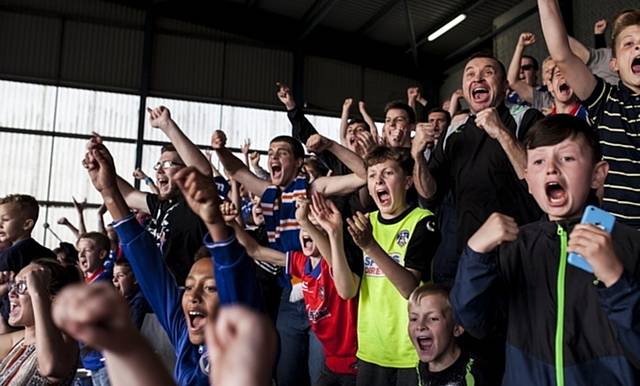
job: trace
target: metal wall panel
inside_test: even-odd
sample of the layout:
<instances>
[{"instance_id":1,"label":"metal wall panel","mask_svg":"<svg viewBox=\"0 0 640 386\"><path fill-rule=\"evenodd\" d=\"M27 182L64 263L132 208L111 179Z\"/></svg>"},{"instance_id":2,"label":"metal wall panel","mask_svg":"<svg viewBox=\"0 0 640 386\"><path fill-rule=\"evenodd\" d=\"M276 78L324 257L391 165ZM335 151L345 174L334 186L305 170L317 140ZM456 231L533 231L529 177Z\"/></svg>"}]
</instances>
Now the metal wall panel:
<instances>
[{"instance_id":1,"label":"metal wall panel","mask_svg":"<svg viewBox=\"0 0 640 386\"><path fill-rule=\"evenodd\" d=\"M135 139L137 135L138 121L139 97L135 95L113 93L60 87L58 91L57 108L55 131L60 132L84 134L90 134L95 131L104 136Z\"/></svg>"},{"instance_id":2,"label":"metal wall panel","mask_svg":"<svg viewBox=\"0 0 640 386\"><path fill-rule=\"evenodd\" d=\"M416 80L401 76L367 68L364 77L364 99L367 104L367 111L374 117L381 118L385 115L383 111L386 104L391 101L398 100L406 101L406 89L411 86L419 85L421 83Z\"/></svg>"},{"instance_id":3,"label":"metal wall panel","mask_svg":"<svg viewBox=\"0 0 640 386\"><path fill-rule=\"evenodd\" d=\"M75 22L65 22L61 76L63 84L80 85L89 87L97 85L132 92L139 91L142 61L143 32L139 30L110 27L92 24Z\"/></svg>"},{"instance_id":4,"label":"metal wall panel","mask_svg":"<svg viewBox=\"0 0 640 386\"><path fill-rule=\"evenodd\" d=\"M319 57L305 57L305 73L304 77L305 93L305 98L309 108L315 110L319 110L330 111L339 115L345 98L350 97L359 100L362 96L362 67L357 65L335 60Z\"/></svg>"},{"instance_id":5,"label":"metal wall panel","mask_svg":"<svg viewBox=\"0 0 640 386\"><path fill-rule=\"evenodd\" d=\"M48 86L33 84L0 80L0 117L0 127L6 127L35 130L52 131L55 111L56 88L52 86Z\"/></svg>"},{"instance_id":6,"label":"metal wall panel","mask_svg":"<svg viewBox=\"0 0 640 386\"><path fill-rule=\"evenodd\" d=\"M201 39L157 34L155 38L153 53L152 75L151 90L162 95L208 98L218 99L222 97L224 43Z\"/></svg>"},{"instance_id":7,"label":"metal wall panel","mask_svg":"<svg viewBox=\"0 0 640 386\"><path fill-rule=\"evenodd\" d=\"M30 194L40 200L46 199L47 193L47 185L49 170L49 162L51 154L51 144L52 138L33 135L6 133L0 133L0 164L3 165L0 186L0 196L16 193Z\"/></svg>"},{"instance_id":8,"label":"metal wall panel","mask_svg":"<svg viewBox=\"0 0 640 386\"><path fill-rule=\"evenodd\" d=\"M280 81L291 85L293 70L293 53L282 50L245 46L233 44L226 44L225 50L224 89L223 97L225 102L230 101L252 102L272 106L281 106L275 94L275 82Z\"/></svg>"},{"instance_id":9,"label":"metal wall panel","mask_svg":"<svg viewBox=\"0 0 640 386\"><path fill-rule=\"evenodd\" d=\"M221 106L213 103L207 103L184 101L173 99L150 97L147 100L147 106L151 108L162 106L169 108L172 118L182 130L194 143L206 145L210 143L210 138L213 130L221 128ZM152 128L147 119L145 119L144 136L144 140L169 141L162 131Z\"/></svg>"},{"instance_id":10,"label":"metal wall panel","mask_svg":"<svg viewBox=\"0 0 640 386\"><path fill-rule=\"evenodd\" d=\"M40 16L25 15L9 12L0 12L0 74L16 79L52 80L57 77L58 53L60 46L61 23L59 20Z\"/></svg>"},{"instance_id":11,"label":"metal wall panel","mask_svg":"<svg viewBox=\"0 0 640 386\"><path fill-rule=\"evenodd\" d=\"M1 0L0 5L26 11L32 10L40 12L63 16L66 18L79 19L97 19L120 24L125 24L136 25L142 28L144 21L144 11L142 10L112 1L92 0Z\"/></svg>"}]
</instances>

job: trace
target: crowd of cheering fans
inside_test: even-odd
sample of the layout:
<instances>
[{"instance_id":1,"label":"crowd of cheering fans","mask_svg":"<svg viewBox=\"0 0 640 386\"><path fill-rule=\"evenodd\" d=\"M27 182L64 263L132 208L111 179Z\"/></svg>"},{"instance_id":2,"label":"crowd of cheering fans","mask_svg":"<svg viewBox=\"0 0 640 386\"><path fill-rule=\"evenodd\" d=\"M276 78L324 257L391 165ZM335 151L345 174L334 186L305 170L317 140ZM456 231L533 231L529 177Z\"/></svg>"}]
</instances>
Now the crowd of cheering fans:
<instances>
[{"instance_id":1,"label":"crowd of cheering fans","mask_svg":"<svg viewBox=\"0 0 640 386\"><path fill-rule=\"evenodd\" d=\"M79 158L102 201L97 231L88 231L84 218L85 202L73 201L78 213L77 227L66 217L57 221L76 235L51 252L31 237L40 206L32 196L16 193L0 199L0 385L120 385L313 386L522 385L640 385L640 25L640 9L623 10L611 22L611 48L606 48L606 20L595 23L595 47L567 35L556 0L538 0L543 36L521 33L508 68L489 54L479 53L466 60L460 89L440 106L432 106L415 86L407 90L407 101L392 101L385 107L383 128L377 128L363 101L344 99L338 141L319 135L286 85L278 83L277 95L291 123L291 134L271 139L265 166L246 140L240 159L227 148L225 132L213 131L210 150L204 154L175 122L166 106L148 109L150 125L164 133L169 143L161 149L153 179L138 168L134 173L152 192L142 193L117 174L111 152L96 132ZM616 218L612 231L580 221L587 205L597 206ZM526 48L545 40L550 57L537 59L526 54ZM583 257L590 271L567 262L568 253ZM102 218L107 211L114 221L106 226ZM222 171L210 163L215 152Z\"/></svg>"}]
</instances>

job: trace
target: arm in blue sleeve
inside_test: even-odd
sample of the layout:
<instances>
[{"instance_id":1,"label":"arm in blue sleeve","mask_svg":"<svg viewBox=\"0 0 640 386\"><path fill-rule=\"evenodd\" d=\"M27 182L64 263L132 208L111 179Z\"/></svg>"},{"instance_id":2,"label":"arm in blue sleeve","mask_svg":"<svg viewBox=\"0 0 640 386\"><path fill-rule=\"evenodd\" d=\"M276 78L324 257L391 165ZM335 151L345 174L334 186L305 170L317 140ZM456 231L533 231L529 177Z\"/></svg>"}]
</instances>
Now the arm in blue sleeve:
<instances>
[{"instance_id":1,"label":"arm in blue sleeve","mask_svg":"<svg viewBox=\"0 0 640 386\"><path fill-rule=\"evenodd\" d=\"M226 240L214 243L208 233L204 239L204 243L213 259L214 271L219 298L222 305L236 304L241 304L259 311L263 310L261 294L259 290L253 261L246 253L245 249L238 243L234 233Z\"/></svg>"},{"instance_id":2,"label":"arm in blue sleeve","mask_svg":"<svg viewBox=\"0 0 640 386\"><path fill-rule=\"evenodd\" d=\"M147 301L171 340L172 344L176 347L180 338L187 327L181 308L181 294L174 278L166 266L161 253L152 236L140 226L132 215L114 224L114 228L118 234L124 254L128 259L140 288Z\"/></svg>"},{"instance_id":3,"label":"arm in blue sleeve","mask_svg":"<svg viewBox=\"0 0 640 386\"><path fill-rule=\"evenodd\" d=\"M626 349L628 353L634 356L636 361L640 361L640 287L637 281L632 276L625 272L615 284L608 288L602 288L598 289L598 294L603 308L616 330L619 343Z\"/></svg>"},{"instance_id":4,"label":"arm in blue sleeve","mask_svg":"<svg viewBox=\"0 0 640 386\"><path fill-rule=\"evenodd\" d=\"M497 313L497 307L495 299L494 288L498 278L498 273L495 254L487 254L477 253L467 246L464 250L459 262L454 286L451 291L450 298L456 319L471 335L477 338L482 338L486 336L494 329Z\"/></svg>"}]
</instances>

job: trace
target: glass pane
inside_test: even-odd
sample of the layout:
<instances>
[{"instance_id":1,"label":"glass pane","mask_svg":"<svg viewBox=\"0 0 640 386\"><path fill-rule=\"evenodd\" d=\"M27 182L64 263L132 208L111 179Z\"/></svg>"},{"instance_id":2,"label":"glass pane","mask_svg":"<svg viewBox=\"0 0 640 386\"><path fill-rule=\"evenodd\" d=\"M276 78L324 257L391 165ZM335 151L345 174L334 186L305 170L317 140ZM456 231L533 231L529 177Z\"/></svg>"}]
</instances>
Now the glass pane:
<instances>
[{"instance_id":1,"label":"glass pane","mask_svg":"<svg viewBox=\"0 0 640 386\"><path fill-rule=\"evenodd\" d=\"M14 193L29 194L40 200L45 200L47 196L47 185L49 173L49 164L51 152L51 138L33 135L8 133L0 133L0 165L2 165L2 176L0 186L0 196Z\"/></svg>"},{"instance_id":2,"label":"glass pane","mask_svg":"<svg viewBox=\"0 0 640 386\"><path fill-rule=\"evenodd\" d=\"M93 131L105 136L137 139L139 96L131 95L60 87L59 90L56 123L56 131L61 132L89 134Z\"/></svg>"},{"instance_id":3,"label":"glass pane","mask_svg":"<svg viewBox=\"0 0 640 386\"><path fill-rule=\"evenodd\" d=\"M215 129L221 128L220 119L221 109L220 105L206 103L183 101L172 99L166 99L150 97L147 100L147 106L151 108L162 106L169 108L172 118L186 135L196 144L203 145L209 145L211 134ZM152 128L149 124L147 115L145 122L145 133L144 138L147 140L168 141L168 138L160 130Z\"/></svg>"},{"instance_id":4,"label":"glass pane","mask_svg":"<svg viewBox=\"0 0 640 386\"><path fill-rule=\"evenodd\" d=\"M12 128L20 128L25 129L51 131L53 126L53 122L55 103L55 87L25 83L0 80L0 111L0 126Z\"/></svg>"}]
</instances>

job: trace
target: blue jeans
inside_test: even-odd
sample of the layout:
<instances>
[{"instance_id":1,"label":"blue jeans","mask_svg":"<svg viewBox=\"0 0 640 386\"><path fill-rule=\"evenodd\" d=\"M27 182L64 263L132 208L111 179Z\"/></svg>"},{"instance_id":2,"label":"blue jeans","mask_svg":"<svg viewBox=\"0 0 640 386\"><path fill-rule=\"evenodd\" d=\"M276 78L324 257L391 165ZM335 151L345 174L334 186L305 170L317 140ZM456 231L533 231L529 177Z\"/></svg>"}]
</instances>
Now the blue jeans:
<instances>
[{"instance_id":1,"label":"blue jeans","mask_svg":"<svg viewBox=\"0 0 640 386\"><path fill-rule=\"evenodd\" d=\"M283 289L276 325L280 343L280 348L277 366L277 386L293 386L316 385L325 361L322 345L310 328L306 314L304 300L293 303L289 302L290 289Z\"/></svg>"}]
</instances>

